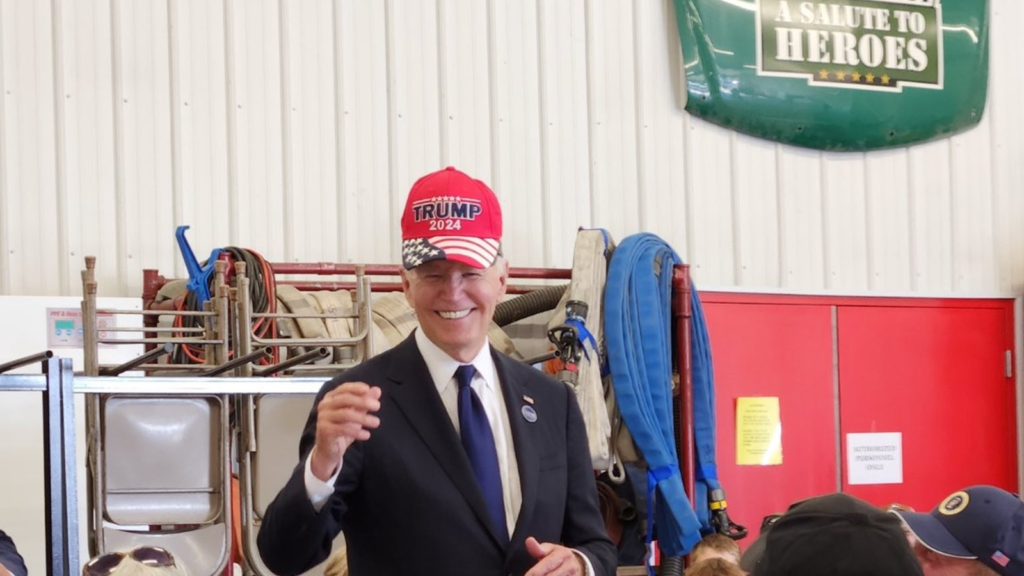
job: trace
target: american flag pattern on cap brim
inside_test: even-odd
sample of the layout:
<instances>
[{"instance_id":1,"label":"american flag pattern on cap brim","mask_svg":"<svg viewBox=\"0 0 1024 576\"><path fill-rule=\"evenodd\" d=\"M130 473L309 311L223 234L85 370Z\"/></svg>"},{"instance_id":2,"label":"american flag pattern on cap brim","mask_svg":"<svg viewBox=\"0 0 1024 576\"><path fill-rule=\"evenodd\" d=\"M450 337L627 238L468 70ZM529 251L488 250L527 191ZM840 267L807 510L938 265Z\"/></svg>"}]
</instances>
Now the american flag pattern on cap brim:
<instances>
[{"instance_id":1,"label":"american flag pattern on cap brim","mask_svg":"<svg viewBox=\"0 0 1024 576\"><path fill-rule=\"evenodd\" d=\"M490 239L461 236L438 236L430 238L412 239L403 241L403 264L408 270L430 261L440 259L451 259L481 268L487 268L493 263L498 253L499 241L495 239Z\"/></svg>"},{"instance_id":2,"label":"american flag pattern on cap brim","mask_svg":"<svg viewBox=\"0 0 1024 576\"><path fill-rule=\"evenodd\" d=\"M993 561L1003 567L1005 567L1009 564L1010 558L1002 552L998 550L991 556Z\"/></svg>"}]
</instances>

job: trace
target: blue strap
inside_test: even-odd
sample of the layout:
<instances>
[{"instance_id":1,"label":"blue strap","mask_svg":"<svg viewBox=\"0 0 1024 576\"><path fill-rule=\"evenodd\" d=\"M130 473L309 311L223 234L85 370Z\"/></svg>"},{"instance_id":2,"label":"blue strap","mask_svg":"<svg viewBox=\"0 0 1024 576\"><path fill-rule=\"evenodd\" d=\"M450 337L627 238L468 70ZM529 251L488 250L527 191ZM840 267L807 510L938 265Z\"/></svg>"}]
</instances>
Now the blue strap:
<instances>
[{"instance_id":1,"label":"blue strap","mask_svg":"<svg viewBox=\"0 0 1024 576\"><path fill-rule=\"evenodd\" d=\"M667 244L655 235L645 233L628 236L614 252L609 268L605 294L605 334L612 380L617 402L625 423L650 469L648 511L654 522L648 522L648 535L657 526L659 548L668 556L683 556L701 539L701 525L685 494L677 458L673 417L671 334L671 291L672 269L680 260Z\"/></svg>"},{"instance_id":2,"label":"blue strap","mask_svg":"<svg viewBox=\"0 0 1024 576\"><path fill-rule=\"evenodd\" d=\"M655 476L652 472L648 472L647 481L646 535L645 537L646 543L645 547L646 551L645 563L650 576L654 576L654 564L653 559L654 551L652 547L654 530L653 515L657 480Z\"/></svg>"},{"instance_id":3,"label":"blue strap","mask_svg":"<svg viewBox=\"0 0 1024 576\"><path fill-rule=\"evenodd\" d=\"M565 324L574 328L577 333L577 338L580 343L588 362L590 358L586 344L589 343L592 349L597 350L597 345L596 340L591 332L587 328L582 318L573 316L566 319Z\"/></svg>"},{"instance_id":4,"label":"blue strap","mask_svg":"<svg viewBox=\"0 0 1024 576\"><path fill-rule=\"evenodd\" d=\"M649 470L647 476L647 523L648 529L646 532L647 567L650 576L655 576L654 569L654 564L650 561L653 557L654 553L653 546L653 510L654 508L652 503L656 501L656 487L658 482L670 480L673 475L680 475L678 466L673 465Z\"/></svg>"}]
</instances>

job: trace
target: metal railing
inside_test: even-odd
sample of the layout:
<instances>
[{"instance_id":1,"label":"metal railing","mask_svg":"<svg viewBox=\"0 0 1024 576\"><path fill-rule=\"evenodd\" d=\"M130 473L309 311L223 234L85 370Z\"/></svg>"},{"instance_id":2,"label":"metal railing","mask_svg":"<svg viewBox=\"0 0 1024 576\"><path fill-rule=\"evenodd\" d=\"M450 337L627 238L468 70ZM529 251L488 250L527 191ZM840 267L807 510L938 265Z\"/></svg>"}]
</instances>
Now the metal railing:
<instances>
[{"instance_id":1,"label":"metal railing","mask_svg":"<svg viewBox=\"0 0 1024 576\"><path fill-rule=\"evenodd\" d=\"M42 360L43 374L12 374L0 373L0 391L39 392L43 394L42 410L43 430L45 525L47 544L47 573L51 576L61 576L80 573L82 567L79 561L77 479L72 360L55 357L49 352L6 363L2 368L6 371Z\"/></svg>"}]
</instances>

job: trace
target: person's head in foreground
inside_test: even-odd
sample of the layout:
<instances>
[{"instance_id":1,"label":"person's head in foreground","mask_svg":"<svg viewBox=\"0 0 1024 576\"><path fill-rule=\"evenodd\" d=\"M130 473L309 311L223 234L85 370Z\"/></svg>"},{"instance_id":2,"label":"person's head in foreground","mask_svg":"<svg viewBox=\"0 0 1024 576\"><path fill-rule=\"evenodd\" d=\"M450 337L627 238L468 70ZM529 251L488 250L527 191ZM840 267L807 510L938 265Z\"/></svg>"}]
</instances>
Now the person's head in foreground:
<instances>
[{"instance_id":1,"label":"person's head in foreground","mask_svg":"<svg viewBox=\"0 0 1024 576\"><path fill-rule=\"evenodd\" d=\"M450 167L421 177L413 186L409 194L401 222L402 233L403 289L425 336L455 360L469 362L483 345L496 306L507 290L508 264L501 256L502 216L497 197L484 183Z\"/></svg>"},{"instance_id":2,"label":"person's head in foreground","mask_svg":"<svg viewBox=\"0 0 1024 576\"><path fill-rule=\"evenodd\" d=\"M738 564L740 559L740 549L738 544L732 539L722 534L715 534L706 536L696 544L690 554L691 566L705 560L719 558L725 560L734 564Z\"/></svg>"},{"instance_id":3,"label":"person's head in foreground","mask_svg":"<svg viewBox=\"0 0 1024 576\"><path fill-rule=\"evenodd\" d=\"M995 486L971 486L949 495L929 513L893 511L903 521L915 540L914 549L927 576L1024 576L1024 503L1016 496Z\"/></svg>"},{"instance_id":4,"label":"person's head in foreground","mask_svg":"<svg viewBox=\"0 0 1024 576\"><path fill-rule=\"evenodd\" d=\"M743 556L740 566L755 576L922 576L922 570L909 545L898 520L892 515L852 496L837 493L809 499L794 504L759 536Z\"/></svg>"},{"instance_id":5,"label":"person's head in foreground","mask_svg":"<svg viewBox=\"0 0 1024 576\"><path fill-rule=\"evenodd\" d=\"M684 576L744 576L745 574L736 563L726 559L717 557L711 557L692 563L685 571Z\"/></svg>"},{"instance_id":6,"label":"person's head in foreground","mask_svg":"<svg viewBox=\"0 0 1024 576\"><path fill-rule=\"evenodd\" d=\"M112 552L93 558L83 566L82 576L189 576L187 569L176 561L174 557L170 552L163 548L151 546L141 546L126 552Z\"/></svg>"}]
</instances>

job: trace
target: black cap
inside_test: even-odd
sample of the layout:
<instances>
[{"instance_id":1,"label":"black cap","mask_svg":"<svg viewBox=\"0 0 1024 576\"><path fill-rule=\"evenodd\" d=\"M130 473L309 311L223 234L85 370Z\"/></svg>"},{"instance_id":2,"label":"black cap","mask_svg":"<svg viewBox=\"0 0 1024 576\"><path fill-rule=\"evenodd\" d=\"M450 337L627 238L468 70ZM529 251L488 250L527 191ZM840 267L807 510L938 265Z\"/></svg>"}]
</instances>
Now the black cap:
<instances>
[{"instance_id":1,"label":"black cap","mask_svg":"<svg viewBox=\"0 0 1024 576\"><path fill-rule=\"evenodd\" d=\"M902 519L921 544L940 554L951 557L978 560L1003 576L1024 576L1024 503L1017 496L996 487L983 485L969 487L949 495L931 513L892 512Z\"/></svg>"},{"instance_id":2,"label":"black cap","mask_svg":"<svg viewBox=\"0 0 1024 576\"><path fill-rule=\"evenodd\" d=\"M748 573L752 572L757 562L763 554L767 538L767 532L782 515L781 513L774 513L763 518L758 538L748 547L741 557L739 564L742 570Z\"/></svg>"},{"instance_id":3,"label":"black cap","mask_svg":"<svg viewBox=\"0 0 1024 576\"><path fill-rule=\"evenodd\" d=\"M894 522L895 517L863 501L845 494L835 493L798 502L768 528L744 555L741 567L750 571L753 576L818 576L822 574L833 576L922 576L922 570L898 521Z\"/></svg>"}]
</instances>

